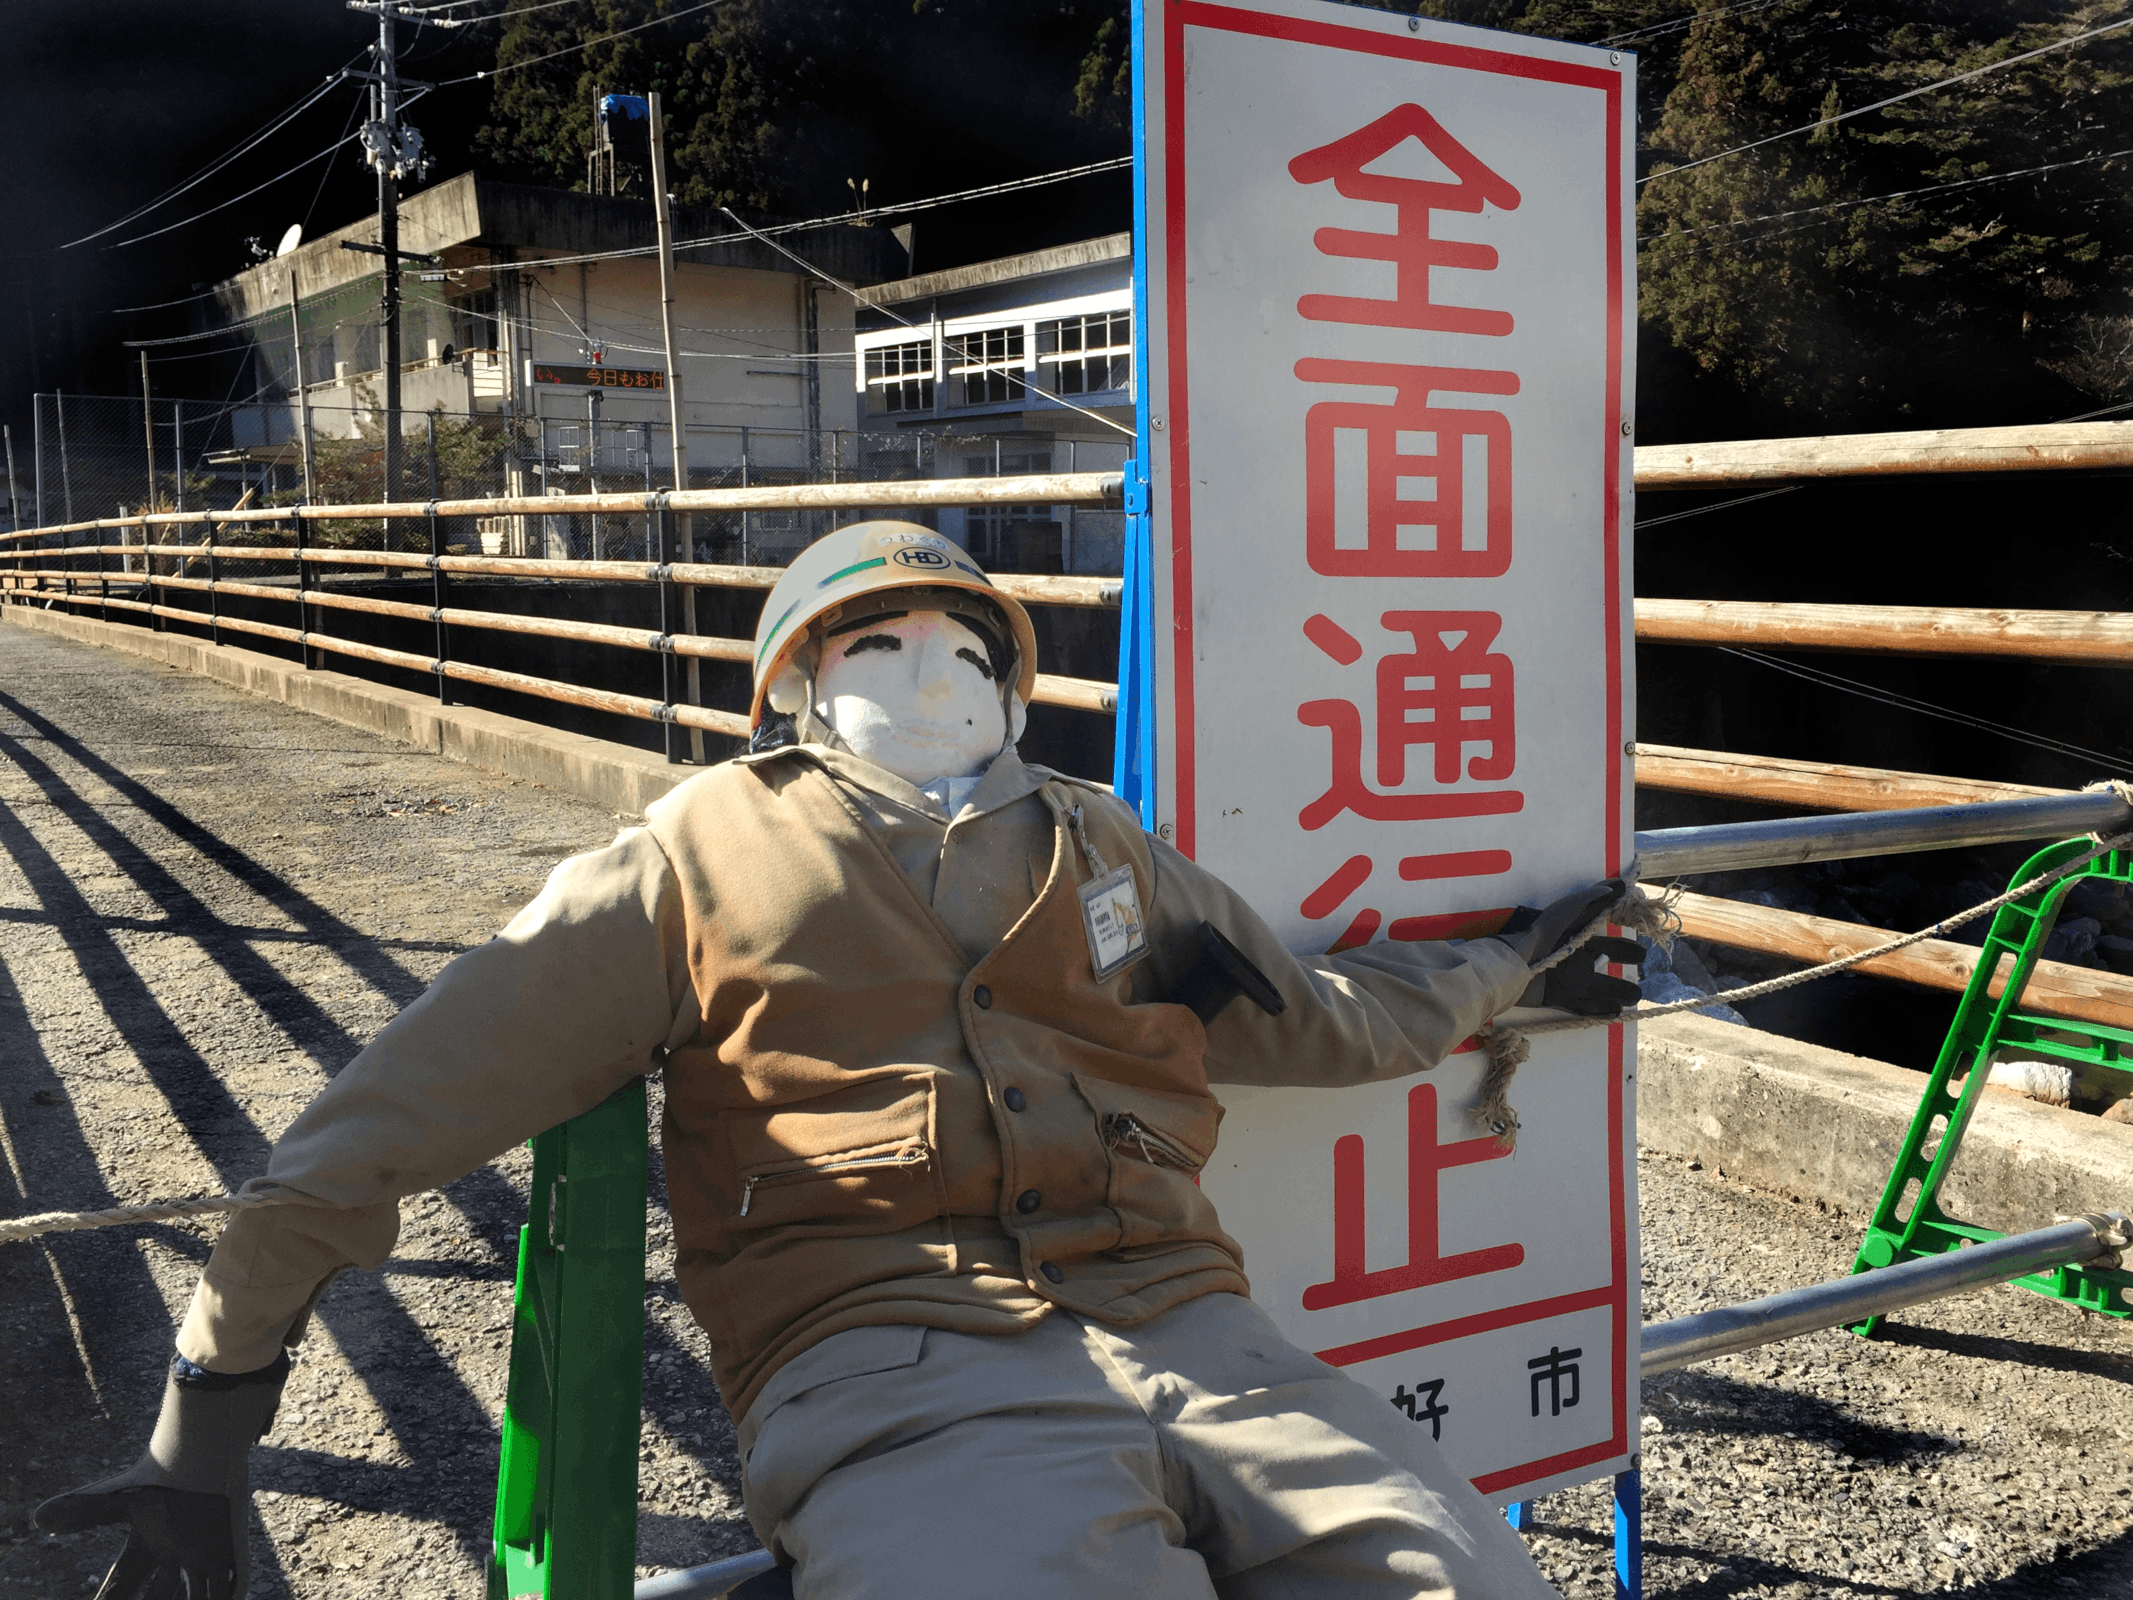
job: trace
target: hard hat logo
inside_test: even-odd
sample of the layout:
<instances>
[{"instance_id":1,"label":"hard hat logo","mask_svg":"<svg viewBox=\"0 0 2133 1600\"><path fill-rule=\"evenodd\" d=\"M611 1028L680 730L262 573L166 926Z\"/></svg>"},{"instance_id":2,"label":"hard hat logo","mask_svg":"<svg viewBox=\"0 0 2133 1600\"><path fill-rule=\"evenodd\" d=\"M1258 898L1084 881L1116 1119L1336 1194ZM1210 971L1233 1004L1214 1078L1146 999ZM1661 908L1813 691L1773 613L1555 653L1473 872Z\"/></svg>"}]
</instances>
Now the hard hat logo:
<instances>
[{"instance_id":1,"label":"hard hat logo","mask_svg":"<svg viewBox=\"0 0 2133 1600\"><path fill-rule=\"evenodd\" d=\"M754 641L754 691L750 726L760 724L770 686L807 659L800 653L829 623L868 614L854 608L862 600L879 609L893 609L892 592L916 587L981 595L1005 622L1013 646L996 665L1004 680L1001 693L1017 695L1026 706L1036 677L1034 629L1021 603L999 590L959 545L931 530L913 523L882 521L853 524L833 531L799 554L767 597Z\"/></svg>"}]
</instances>

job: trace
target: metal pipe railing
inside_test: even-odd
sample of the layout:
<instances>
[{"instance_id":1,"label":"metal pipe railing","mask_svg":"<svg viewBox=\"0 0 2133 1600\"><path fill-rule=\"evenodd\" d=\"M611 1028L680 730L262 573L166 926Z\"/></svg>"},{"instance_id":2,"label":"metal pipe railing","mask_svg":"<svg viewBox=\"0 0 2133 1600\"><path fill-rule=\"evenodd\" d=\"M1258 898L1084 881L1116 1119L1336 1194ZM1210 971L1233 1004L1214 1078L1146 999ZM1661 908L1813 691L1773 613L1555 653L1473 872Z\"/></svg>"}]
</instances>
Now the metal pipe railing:
<instances>
[{"instance_id":1,"label":"metal pipe railing","mask_svg":"<svg viewBox=\"0 0 2133 1600\"><path fill-rule=\"evenodd\" d=\"M1646 883L1693 874L1757 869L1799 863L2072 836L2090 832L2119 833L2133 827L2133 808L2113 790L1960 805L1901 809L1647 831L1635 834L1636 874Z\"/></svg>"},{"instance_id":2,"label":"metal pipe railing","mask_svg":"<svg viewBox=\"0 0 2133 1600\"><path fill-rule=\"evenodd\" d=\"M2065 1220L2049 1228L1980 1243L1940 1255L1913 1260L1683 1318L1644 1326L1641 1337L1641 1375L1645 1378L1732 1353L1869 1318L1964 1291L2070 1265L2118 1264L2118 1252L2129 1247L2127 1215L2113 1212Z\"/></svg>"},{"instance_id":3,"label":"metal pipe railing","mask_svg":"<svg viewBox=\"0 0 2133 1600\"><path fill-rule=\"evenodd\" d=\"M772 1569L777 1563L767 1551L758 1549L693 1568L658 1574L635 1582L632 1600L721 1600L740 1584Z\"/></svg>"}]
</instances>

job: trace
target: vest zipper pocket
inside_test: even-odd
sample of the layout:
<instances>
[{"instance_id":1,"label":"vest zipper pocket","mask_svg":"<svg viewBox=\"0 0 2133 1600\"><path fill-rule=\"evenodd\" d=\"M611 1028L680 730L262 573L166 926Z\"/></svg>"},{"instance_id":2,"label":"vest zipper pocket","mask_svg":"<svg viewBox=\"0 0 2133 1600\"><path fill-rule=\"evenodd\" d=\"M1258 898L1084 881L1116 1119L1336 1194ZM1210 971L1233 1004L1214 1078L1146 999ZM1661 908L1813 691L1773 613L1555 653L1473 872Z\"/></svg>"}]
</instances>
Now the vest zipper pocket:
<instances>
[{"instance_id":1,"label":"vest zipper pocket","mask_svg":"<svg viewBox=\"0 0 2133 1600\"><path fill-rule=\"evenodd\" d=\"M1197 1173L1204 1163L1181 1143L1166 1136L1128 1112L1111 1112L1106 1115L1103 1123L1104 1139L1107 1147L1151 1164L1188 1173Z\"/></svg>"},{"instance_id":2,"label":"vest zipper pocket","mask_svg":"<svg viewBox=\"0 0 2133 1600\"><path fill-rule=\"evenodd\" d=\"M930 1160L931 1150L925 1143L920 1142L899 1150L853 1157L771 1173L751 1175L745 1178L738 1215L743 1218L749 1214L755 1189L793 1182L838 1176L864 1170L925 1165Z\"/></svg>"}]
</instances>

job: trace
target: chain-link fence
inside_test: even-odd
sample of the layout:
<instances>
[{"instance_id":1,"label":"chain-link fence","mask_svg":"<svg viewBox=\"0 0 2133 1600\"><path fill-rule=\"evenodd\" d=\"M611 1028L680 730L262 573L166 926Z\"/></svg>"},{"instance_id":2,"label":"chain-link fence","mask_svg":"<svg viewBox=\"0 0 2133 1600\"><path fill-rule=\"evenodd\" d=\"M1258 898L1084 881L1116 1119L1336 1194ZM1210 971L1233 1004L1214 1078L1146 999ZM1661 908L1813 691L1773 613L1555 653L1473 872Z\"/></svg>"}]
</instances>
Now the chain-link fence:
<instances>
[{"instance_id":1,"label":"chain-link fence","mask_svg":"<svg viewBox=\"0 0 2133 1600\"><path fill-rule=\"evenodd\" d=\"M394 492L388 492L388 429L380 406L310 407L304 417L287 401L232 404L106 396L39 395L22 485L24 525L53 525L138 511L209 511L304 502L350 504L653 490L671 484L673 454L666 424L598 418L511 417L499 412L403 412ZM1119 470L1131 448L1127 441L1054 440L1041 435L783 429L691 424L687 430L688 487L703 488ZM1069 506L1015 505L910 513L964 545L983 564L998 571L1116 575L1123 554L1124 514ZM449 547L467 553L539 558L650 559L648 520L640 516L557 514L456 518L443 532ZM869 512L789 510L696 514L691 520L695 559L743 565L782 565L829 529ZM313 543L346 549L427 549L426 529L412 519L319 522L309 532ZM257 525L218 534L221 543L287 544L288 531ZM161 542L189 543L182 529L164 529Z\"/></svg>"}]
</instances>

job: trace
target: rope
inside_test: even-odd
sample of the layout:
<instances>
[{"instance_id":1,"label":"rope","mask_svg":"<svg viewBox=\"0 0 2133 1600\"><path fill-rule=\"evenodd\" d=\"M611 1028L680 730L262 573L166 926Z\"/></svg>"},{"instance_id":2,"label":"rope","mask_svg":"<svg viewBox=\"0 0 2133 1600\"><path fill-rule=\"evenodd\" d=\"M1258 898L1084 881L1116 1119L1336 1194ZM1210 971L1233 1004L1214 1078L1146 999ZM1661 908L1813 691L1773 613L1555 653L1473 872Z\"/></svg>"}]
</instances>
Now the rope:
<instances>
[{"instance_id":1,"label":"rope","mask_svg":"<svg viewBox=\"0 0 2133 1600\"><path fill-rule=\"evenodd\" d=\"M91 1230L134 1222L166 1220L302 1202L298 1197L271 1192L196 1198L82 1212L51 1212L0 1221L0 1243L22 1241L52 1233Z\"/></svg>"},{"instance_id":2,"label":"rope","mask_svg":"<svg viewBox=\"0 0 2133 1600\"><path fill-rule=\"evenodd\" d=\"M1925 929L1826 963L1713 996L1629 1009L1616 1016L1571 1017L1504 1028L1493 1023L1479 1033L1491 1056L1473 1116L1507 1148L1514 1148L1520 1120L1506 1098L1511 1078L1530 1055L1529 1036L1634 1023L1763 997L1835 974L1951 931L2069 876L2105 854L2133 845L2133 831L2106 838L2091 834L2096 846L2081 856ZM1656 902L1631 883L1623 899L1533 971L1541 972L1561 962L1611 922L1645 932L1655 923L1662 931L1647 934L1669 950L1680 921L1670 908L1680 889L1674 885ZM2115 791L2133 807L2133 783L2107 779L2084 792Z\"/></svg>"}]
</instances>

